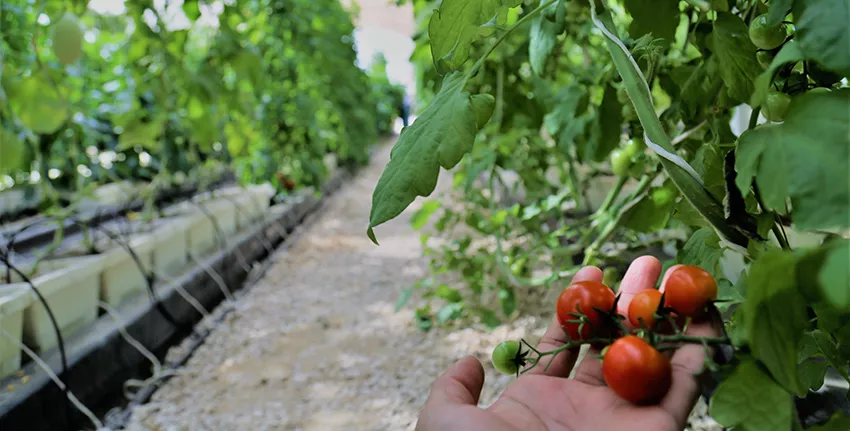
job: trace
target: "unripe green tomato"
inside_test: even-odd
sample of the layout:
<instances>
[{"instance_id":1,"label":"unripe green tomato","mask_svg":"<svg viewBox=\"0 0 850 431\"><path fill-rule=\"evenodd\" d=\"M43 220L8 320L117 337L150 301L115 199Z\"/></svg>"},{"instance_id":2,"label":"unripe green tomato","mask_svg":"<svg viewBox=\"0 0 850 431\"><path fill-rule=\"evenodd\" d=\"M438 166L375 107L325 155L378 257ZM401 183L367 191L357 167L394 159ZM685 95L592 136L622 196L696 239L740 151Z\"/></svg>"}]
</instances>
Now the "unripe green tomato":
<instances>
[{"instance_id":1,"label":"unripe green tomato","mask_svg":"<svg viewBox=\"0 0 850 431\"><path fill-rule=\"evenodd\" d=\"M775 56L774 52L768 51L757 51L756 56L758 63L764 68L769 67Z\"/></svg>"},{"instance_id":2,"label":"unripe green tomato","mask_svg":"<svg viewBox=\"0 0 850 431\"><path fill-rule=\"evenodd\" d=\"M824 87L817 87L808 91L808 93L813 94L824 94L832 92L828 88Z\"/></svg>"},{"instance_id":3,"label":"unripe green tomato","mask_svg":"<svg viewBox=\"0 0 850 431\"><path fill-rule=\"evenodd\" d=\"M70 64L76 62L82 54L83 31L82 27L76 16L70 13L65 13L59 21L55 25L53 29L52 44L52 49L57 58L64 64Z\"/></svg>"},{"instance_id":4,"label":"unripe green tomato","mask_svg":"<svg viewBox=\"0 0 850 431\"><path fill-rule=\"evenodd\" d=\"M628 154L632 158L643 152L645 147L645 143L643 139L638 137L634 137L627 142L624 148L624 152Z\"/></svg>"},{"instance_id":5,"label":"unripe green tomato","mask_svg":"<svg viewBox=\"0 0 850 431\"><path fill-rule=\"evenodd\" d=\"M783 23L774 27L767 26L767 14L762 14L753 19L749 27L749 35L752 42L757 48L765 50L771 50L776 48L783 44L787 36L786 27Z\"/></svg>"},{"instance_id":6,"label":"unripe green tomato","mask_svg":"<svg viewBox=\"0 0 850 431\"><path fill-rule=\"evenodd\" d=\"M491 360L495 369L503 374L510 375L514 375L519 371L521 359L520 356L520 344L516 341L510 340L499 343L493 351L491 356Z\"/></svg>"},{"instance_id":7,"label":"unripe green tomato","mask_svg":"<svg viewBox=\"0 0 850 431\"><path fill-rule=\"evenodd\" d=\"M632 164L631 157L623 151L618 149L616 149L611 152L610 157L610 161L612 170L615 175L621 177L625 177L629 175L629 169Z\"/></svg>"},{"instance_id":8,"label":"unripe green tomato","mask_svg":"<svg viewBox=\"0 0 850 431\"><path fill-rule=\"evenodd\" d=\"M653 189L651 193L651 198L657 206L664 206L669 204L676 198L678 190L672 190L664 186Z\"/></svg>"},{"instance_id":9,"label":"unripe green tomato","mask_svg":"<svg viewBox=\"0 0 850 431\"><path fill-rule=\"evenodd\" d=\"M765 102L762 107L762 111L765 117L772 122L780 122L784 121L786 115L791 101L791 97L784 93L776 91L770 91L766 97Z\"/></svg>"}]
</instances>

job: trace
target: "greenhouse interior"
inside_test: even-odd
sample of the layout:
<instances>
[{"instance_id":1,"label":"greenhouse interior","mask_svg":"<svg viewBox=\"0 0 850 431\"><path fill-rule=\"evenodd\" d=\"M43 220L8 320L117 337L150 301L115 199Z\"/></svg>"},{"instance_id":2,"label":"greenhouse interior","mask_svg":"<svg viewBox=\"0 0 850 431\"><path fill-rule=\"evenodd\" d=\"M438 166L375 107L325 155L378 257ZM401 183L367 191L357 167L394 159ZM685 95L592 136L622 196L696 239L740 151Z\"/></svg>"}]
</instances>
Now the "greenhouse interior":
<instances>
[{"instance_id":1,"label":"greenhouse interior","mask_svg":"<svg viewBox=\"0 0 850 431\"><path fill-rule=\"evenodd\" d=\"M850 4L848 0L0 0L0 431L623 431L849 431L850 424Z\"/></svg>"}]
</instances>

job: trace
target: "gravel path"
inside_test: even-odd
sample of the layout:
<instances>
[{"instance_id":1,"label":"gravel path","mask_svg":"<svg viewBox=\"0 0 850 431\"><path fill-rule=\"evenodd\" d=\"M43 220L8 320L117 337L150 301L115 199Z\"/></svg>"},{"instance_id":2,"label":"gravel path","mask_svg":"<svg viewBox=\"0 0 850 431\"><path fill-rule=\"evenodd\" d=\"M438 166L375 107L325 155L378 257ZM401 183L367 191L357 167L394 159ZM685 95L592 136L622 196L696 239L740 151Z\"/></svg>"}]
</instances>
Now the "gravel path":
<instances>
[{"instance_id":1,"label":"gravel path","mask_svg":"<svg viewBox=\"0 0 850 431\"><path fill-rule=\"evenodd\" d=\"M275 263L262 280L239 301L239 306L196 352L183 370L155 394L150 402L133 412L130 430L301 430L305 431L368 430L412 430L432 380L449 365L466 354L475 354L485 365L487 376L481 405L488 405L511 378L497 374L489 364L489 352L498 342L508 338L538 339L552 312L541 307L539 315L524 317L491 331L473 328L455 329L440 328L424 334L413 326L411 306L400 312L394 312L394 303L400 291L427 273L426 259L422 257L419 233L408 226L409 216L422 200L416 202L406 213L376 230L382 246L374 247L365 234L373 188L389 155L390 145L385 146L375 156L371 165L333 196L292 248L274 255ZM451 178L444 174L438 189L447 190Z\"/></svg>"}]
</instances>

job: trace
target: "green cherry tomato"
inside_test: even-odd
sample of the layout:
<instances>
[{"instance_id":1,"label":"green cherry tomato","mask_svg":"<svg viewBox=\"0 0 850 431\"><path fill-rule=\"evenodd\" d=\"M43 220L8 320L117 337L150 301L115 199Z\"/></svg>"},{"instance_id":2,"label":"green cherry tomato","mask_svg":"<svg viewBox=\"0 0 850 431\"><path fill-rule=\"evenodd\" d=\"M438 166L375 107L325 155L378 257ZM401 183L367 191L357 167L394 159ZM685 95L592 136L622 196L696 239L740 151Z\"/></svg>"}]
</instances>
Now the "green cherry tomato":
<instances>
[{"instance_id":1,"label":"green cherry tomato","mask_svg":"<svg viewBox=\"0 0 850 431\"><path fill-rule=\"evenodd\" d=\"M516 341L510 340L499 343L493 351L491 358L494 368L502 374L511 375L516 374L525 362L520 350L520 344Z\"/></svg>"},{"instance_id":2,"label":"green cherry tomato","mask_svg":"<svg viewBox=\"0 0 850 431\"><path fill-rule=\"evenodd\" d=\"M787 36L785 24L773 27L768 26L766 13L754 18L750 24L749 29L749 35L752 42L757 48L765 50L771 50L776 48L783 44Z\"/></svg>"},{"instance_id":3,"label":"green cherry tomato","mask_svg":"<svg viewBox=\"0 0 850 431\"><path fill-rule=\"evenodd\" d=\"M770 91L766 97L766 100L762 107L762 111L765 117L772 122L780 122L784 121L786 115L792 98L786 94L776 91Z\"/></svg>"},{"instance_id":4,"label":"green cherry tomato","mask_svg":"<svg viewBox=\"0 0 850 431\"><path fill-rule=\"evenodd\" d=\"M827 88L825 87L817 87L808 91L808 93L813 94L824 94L832 92Z\"/></svg>"},{"instance_id":5,"label":"green cherry tomato","mask_svg":"<svg viewBox=\"0 0 850 431\"><path fill-rule=\"evenodd\" d=\"M624 177L629 175L629 169L632 163L631 161L631 157L623 151L618 149L616 149L611 152L610 157L610 161L612 170L614 174L620 177Z\"/></svg>"},{"instance_id":6,"label":"green cherry tomato","mask_svg":"<svg viewBox=\"0 0 850 431\"><path fill-rule=\"evenodd\" d=\"M758 63L764 68L768 68L776 55L770 51L757 51L756 56Z\"/></svg>"},{"instance_id":7,"label":"green cherry tomato","mask_svg":"<svg viewBox=\"0 0 850 431\"><path fill-rule=\"evenodd\" d=\"M616 90L617 100L622 104L627 104L630 100L626 90L624 87L621 87ZM571 2L567 4L571 4L575 2Z\"/></svg>"},{"instance_id":8,"label":"green cherry tomato","mask_svg":"<svg viewBox=\"0 0 850 431\"><path fill-rule=\"evenodd\" d=\"M644 140L638 137L636 137L629 140L626 144L624 148L624 152L632 158L643 152L644 148L645 148L645 144Z\"/></svg>"}]
</instances>

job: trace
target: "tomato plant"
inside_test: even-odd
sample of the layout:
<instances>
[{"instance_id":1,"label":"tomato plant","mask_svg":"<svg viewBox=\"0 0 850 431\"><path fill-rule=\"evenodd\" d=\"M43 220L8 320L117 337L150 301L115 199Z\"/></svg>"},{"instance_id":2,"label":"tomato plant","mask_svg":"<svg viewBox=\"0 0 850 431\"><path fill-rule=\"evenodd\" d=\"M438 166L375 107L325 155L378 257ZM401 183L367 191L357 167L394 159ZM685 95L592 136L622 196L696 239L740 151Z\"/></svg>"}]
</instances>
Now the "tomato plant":
<instances>
[{"instance_id":1,"label":"tomato plant","mask_svg":"<svg viewBox=\"0 0 850 431\"><path fill-rule=\"evenodd\" d=\"M561 293L557 300L556 313L559 322L571 340L585 340L599 336L605 336L610 333L612 328L608 327L608 323L604 317L604 313L609 313L614 306L615 298L613 291L602 283L591 281L582 281L571 284ZM584 318L579 317L576 313L582 313Z\"/></svg>"},{"instance_id":2,"label":"tomato plant","mask_svg":"<svg viewBox=\"0 0 850 431\"><path fill-rule=\"evenodd\" d=\"M507 1L412 0L421 27L414 55L422 109L416 122L402 134L374 191L367 235L377 243L380 225L396 217L418 197L431 196L441 171L452 170L451 196L433 196L411 219L417 229L432 221L434 229L422 234L433 274L411 289L444 304L433 315L423 307L418 315L442 323L451 319L470 319L494 326L521 313L522 292L561 286L584 264L619 269L636 253L664 250L667 268L677 263L702 268L717 284L702 283L694 270L682 270L672 287L674 305L698 316L710 300L722 313L736 360L722 366L718 389L710 398L710 413L723 426L759 430L796 429L827 420L808 417L793 401L821 388L837 388L824 375L850 380L848 274L850 214L850 137L849 38L845 0L804 1L552 0ZM629 140L644 139L647 147L634 158L622 156ZM467 291L461 302L436 294L447 289ZM645 165L628 173L621 167L639 160ZM519 12L517 22L508 25L509 13ZM743 407L736 400L756 400Z\"/></svg>"},{"instance_id":3,"label":"tomato plant","mask_svg":"<svg viewBox=\"0 0 850 431\"><path fill-rule=\"evenodd\" d=\"M602 361L602 371L605 382L617 395L633 403L641 405L657 403L664 397L669 390L672 383L672 368L669 360L652 346L642 339L632 334L619 339L609 346Z\"/></svg>"}]
</instances>

